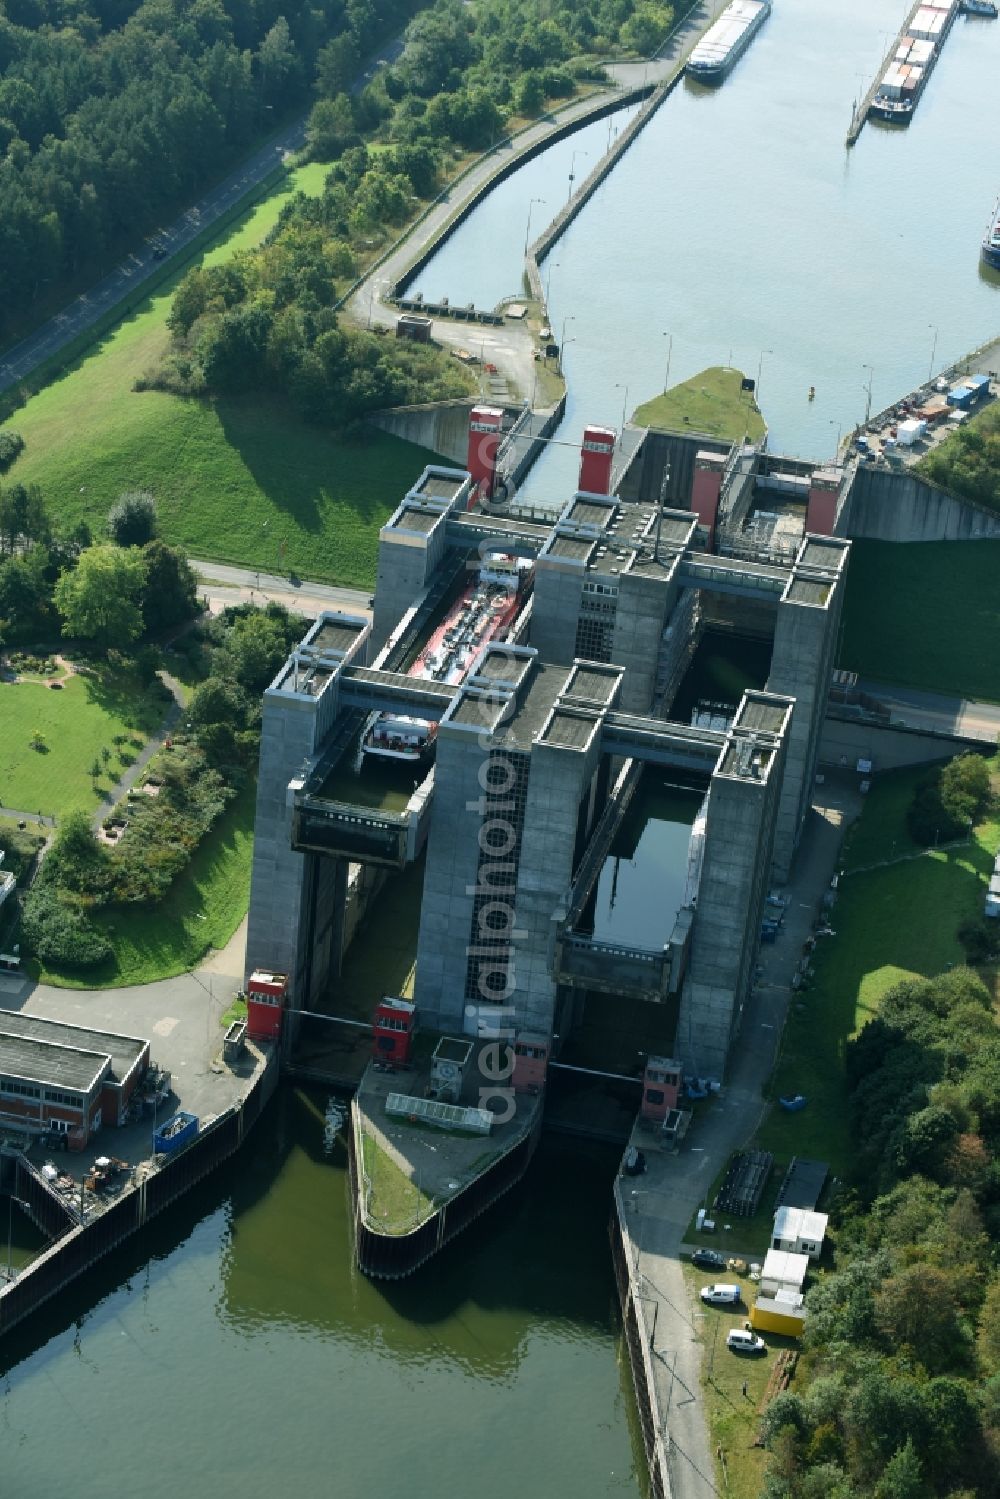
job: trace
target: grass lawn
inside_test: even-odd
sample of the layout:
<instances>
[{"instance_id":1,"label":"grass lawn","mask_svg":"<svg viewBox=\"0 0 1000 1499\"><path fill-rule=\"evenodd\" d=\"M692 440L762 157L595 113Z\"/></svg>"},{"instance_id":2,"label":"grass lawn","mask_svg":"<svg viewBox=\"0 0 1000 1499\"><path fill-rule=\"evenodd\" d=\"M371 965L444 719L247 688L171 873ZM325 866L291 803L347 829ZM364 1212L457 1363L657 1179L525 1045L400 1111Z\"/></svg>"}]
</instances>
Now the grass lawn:
<instances>
[{"instance_id":1,"label":"grass lawn","mask_svg":"<svg viewBox=\"0 0 1000 1499\"><path fill-rule=\"evenodd\" d=\"M712 1213L711 1207L723 1183L728 1162L724 1163L704 1198L702 1205L709 1209L709 1215L716 1223L715 1235L699 1233L696 1227L696 1214L692 1215L685 1237L686 1244L692 1247L705 1247L715 1249L727 1256L733 1255L752 1256L760 1261L769 1247L773 1222L775 1197L786 1172L790 1157L779 1160L776 1156L769 1178L761 1195L758 1211L750 1218L727 1216L724 1212ZM714 1279L726 1280L734 1278L727 1272L715 1272ZM726 1223L731 1225L728 1233L720 1226Z\"/></svg>"},{"instance_id":2,"label":"grass lawn","mask_svg":"<svg viewBox=\"0 0 1000 1499\"><path fill-rule=\"evenodd\" d=\"M741 390L742 372L728 367L709 367L694 377L673 387L637 408L631 419L635 425L682 431L686 428L728 441L741 441L746 433L753 441L762 438L767 428L752 395Z\"/></svg>"},{"instance_id":3,"label":"grass lawn","mask_svg":"<svg viewBox=\"0 0 1000 1499\"><path fill-rule=\"evenodd\" d=\"M742 1326L755 1293L753 1283L731 1271L708 1273L687 1266L684 1273L695 1301L702 1286L717 1280L742 1284L746 1306L733 1308L715 1306L705 1307L697 1323L705 1349L702 1383L720 1492L734 1499L758 1499L770 1454L753 1446L767 1385L779 1350L799 1346L794 1339L771 1333L763 1334L768 1349L766 1356L739 1355L728 1349L724 1340L729 1329Z\"/></svg>"},{"instance_id":4,"label":"grass lawn","mask_svg":"<svg viewBox=\"0 0 1000 1499\"><path fill-rule=\"evenodd\" d=\"M373 580L378 528L433 454L374 430L352 442L303 423L281 404L258 400L210 403L132 389L134 380L155 365L168 343L166 320L175 287L190 266L186 265L66 372L28 401L11 419L27 446L8 478L41 486L50 512L65 524L85 519L96 532L102 530L108 508L124 489L149 488L157 498L162 536L195 555L281 571L293 570L314 579L366 586ZM293 191L318 192L328 168L313 163L290 174L269 197L228 228L201 261L211 265L261 241Z\"/></svg>"},{"instance_id":5,"label":"grass lawn","mask_svg":"<svg viewBox=\"0 0 1000 1499\"><path fill-rule=\"evenodd\" d=\"M849 1170L851 1156L844 1060L847 1039L876 1012L883 993L900 979L912 975L929 977L965 960L955 930L965 917L978 914L1000 837L1000 813L994 811L975 829L973 839L965 845L904 856L882 868L845 875L831 920L836 936L819 939L814 955L815 977L811 987L792 1003L770 1092L773 1097L801 1092L810 1100L806 1110L791 1116L774 1107L754 1141L784 1161L796 1154L828 1160L835 1175ZM882 847L903 846L905 801L896 784L876 798L877 785L848 855L858 847L870 853L874 843L865 836L864 824L870 810L882 832Z\"/></svg>"},{"instance_id":6,"label":"grass lawn","mask_svg":"<svg viewBox=\"0 0 1000 1499\"><path fill-rule=\"evenodd\" d=\"M76 988L109 987L146 983L193 969L210 948L222 948L247 912L252 852L255 790L252 785L242 791L203 840L186 870L175 882L165 899L154 907L117 907L96 913L93 920L114 944L114 957L105 964L78 974L42 969L38 976L45 982Z\"/></svg>"},{"instance_id":7,"label":"grass lawn","mask_svg":"<svg viewBox=\"0 0 1000 1499\"><path fill-rule=\"evenodd\" d=\"M411 1232L433 1212L433 1199L425 1194L399 1167L372 1137L362 1131L362 1145L365 1171L371 1185L371 1194L367 1204L369 1217L386 1233L403 1234Z\"/></svg>"},{"instance_id":8,"label":"grass lawn","mask_svg":"<svg viewBox=\"0 0 1000 1499\"><path fill-rule=\"evenodd\" d=\"M930 772L929 766L916 766L877 775L866 799L863 814L849 830L842 853L841 868L849 873L910 853L922 852L922 847L911 838L906 822L906 815L918 785Z\"/></svg>"},{"instance_id":9,"label":"grass lawn","mask_svg":"<svg viewBox=\"0 0 1000 1499\"><path fill-rule=\"evenodd\" d=\"M220 1026L226 1030L235 1021L247 1020L248 1007L246 999L234 998L223 1014L220 1019Z\"/></svg>"},{"instance_id":10,"label":"grass lawn","mask_svg":"<svg viewBox=\"0 0 1000 1499\"><path fill-rule=\"evenodd\" d=\"M42 679L0 686L0 784L4 806L12 809L62 817L72 810L94 811L99 803L88 770L104 746L111 751L110 773L117 778L120 768L111 738L126 732L144 740L161 724L166 708L158 687L144 693L133 677L105 671L100 674L72 676L60 691L50 690ZM43 752L31 748L31 735L38 729L48 746ZM108 774L97 783L107 790Z\"/></svg>"},{"instance_id":11,"label":"grass lawn","mask_svg":"<svg viewBox=\"0 0 1000 1499\"><path fill-rule=\"evenodd\" d=\"M1000 652L990 647L1000 633L1000 541L981 541L899 545L871 540L852 543L843 616L843 633L838 665L873 679L1000 702Z\"/></svg>"}]
</instances>

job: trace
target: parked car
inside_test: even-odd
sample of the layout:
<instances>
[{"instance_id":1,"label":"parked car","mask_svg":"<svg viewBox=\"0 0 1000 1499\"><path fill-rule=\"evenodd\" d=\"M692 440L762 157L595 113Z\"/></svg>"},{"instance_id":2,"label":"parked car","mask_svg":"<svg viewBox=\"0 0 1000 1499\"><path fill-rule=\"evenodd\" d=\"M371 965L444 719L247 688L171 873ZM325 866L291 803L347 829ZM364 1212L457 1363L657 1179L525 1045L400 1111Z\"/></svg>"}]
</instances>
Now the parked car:
<instances>
[{"instance_id":1,"label":"parked car","mask_svg":"<svg viewBox=\"0 0 1000 1499\"><path fill-rule=\"evenodd\" d=\"M730 1283L714 1283L702 1288L700 1295L703 1302L714 1305L739 1305L742 1301L742 1291L738 1284Z\"/></svg>"},{"instance_id":2,"label":"parked car","mask_svg":"<svg viewBox=\"0 0 1000 1499\"><path fill-rule=\"evenodd\" d=\"M727 1335L726 1342L728 1348L735 1352L740 1353L760 1354L766 1352L766 1344L761 1337L749 1331L742 1329L732 1329Z\"/></svg>"},{"instance_id":3,"label":"parked car","mask_svg":"<svg viewBox=\"0 0 1000 1499\"><path fill-rule=\"evenodd\" d=\"M710 1269L708 1268L724 1269L726 1264L725 1258L720 1252L709 1248L699 1248L692 1253L692 1262L696 1267Z\"/></svg>"}]
</instances>

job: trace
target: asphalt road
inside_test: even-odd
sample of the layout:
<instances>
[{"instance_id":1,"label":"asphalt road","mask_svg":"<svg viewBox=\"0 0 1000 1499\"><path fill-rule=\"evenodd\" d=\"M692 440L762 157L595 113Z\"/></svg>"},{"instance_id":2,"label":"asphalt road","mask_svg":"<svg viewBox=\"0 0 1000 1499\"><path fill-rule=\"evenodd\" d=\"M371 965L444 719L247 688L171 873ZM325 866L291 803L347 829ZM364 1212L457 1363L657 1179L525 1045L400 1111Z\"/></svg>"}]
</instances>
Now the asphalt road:
<instances>
[{"instance_id":1,"label":"asphalt road","mask_svg":"<svg viewBox=\"0 0 1000 1499\"><path fill-rule=\"evenodd\" d=\"M261 570L200 561L190 557L190 563L201 581L201 592L216 612L226 605L241 602L265 603L274 601L309 618L315 618L324 609L342 610L353 613L370 614L370 596L367 591L326 585L271 574Z\"/></svg>"},{"instance_id":2,"label":"asphalt road","mask_svg":"<svg viewBox=\"0 0 1000 1499\"><path fill-rule=\"evenodd\" d=\"M1000 705L870 681L860 681L859 686L864 693L876 698L889 710L891 723L916 729L924 728L936 732L946 732L969 738L977 738L996 743L1000 737Z\"/></svg>"},{"instance_id":3,"label":"asphalt road","mask_svg":"<svg viewBox=\"0 0 1000 1499\"><path fill-rule=\"evenodd\" d=\"M173 224L149 236L145 243L86 293L79 296L27 338L0 355L0 392L27 376L98 321L134 295L155 275L161 275L164 265L256 189L273 170L304 145L307 115L303 115L236 168L223 182L178 217ZM360 92L376 68L395 59L402 49L402 38L395 38L377 53L352 85L352 93Z\"/></svg>"}]
</instances>

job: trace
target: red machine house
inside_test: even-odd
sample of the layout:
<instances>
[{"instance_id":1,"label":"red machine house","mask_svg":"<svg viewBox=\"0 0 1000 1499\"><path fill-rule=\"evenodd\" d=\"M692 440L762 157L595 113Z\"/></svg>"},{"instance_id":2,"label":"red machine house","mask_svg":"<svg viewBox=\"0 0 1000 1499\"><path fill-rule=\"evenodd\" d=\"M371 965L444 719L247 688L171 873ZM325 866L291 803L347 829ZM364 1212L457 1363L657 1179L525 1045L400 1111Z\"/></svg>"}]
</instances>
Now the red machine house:
<instances>
[{"instance_id":1,"label":"red machine house","mask_svg":"<svg viewBox=\"0 0 1000 1499\"><path fill-rule=\"evenodd\" d=\"M588 493L606 495L610 494L613 461L617 436L615 430L589 424L584 430L581 449L578 489Z\"/></svg>"},{"instance_id":2,"label":"red machine house","mask_svg":"<svg viewBox=\"0 0 1000 1499\"><path fill-rule=\"evenodd\" d=\"M647 1060L644 1076L641 1109L641 1118L657 1122L664 1120L669 1112L677 1108L682 1079L682 1069L679 1061L651 1055Z\"/></svg>"},{"instance_id":3,"label":"red machine house","mask_svg":"<svg viewBox=\"0 0 1000 1499\"><path fill-rule=\"evenodd\" d=\"M549 1038L541 1034L524 1032L516 1036L514 1047L514 1060L512 1083L515 1092L537 1094L542 1092L545 1086L550 1048Z\"/></svg>"},{"instance_id":4,"label":"red machine house","mask_svg":"<svg viewBox=\"0 0 1000 1499\"><path fill-rule=\"evenodd\" d=\"M287 1003L289 982L287 975L263 970L253 970L247 984L247 1034L251 1040L280 1040L284 1010Z\"/></svg>"},{"instance_id":5,"label":"red machine house","mask_svg":"<svg viewBox=\"0 0 1000 1499\"><path fill-rule=\"evenodd\" d=\"M376 1008L373 1029L373 1060L392 1067L405 1067L409 1065L412 1057L414 1038L417 1026L417 1012L415 1004L402 998L384 996Z\"/></svg>"}]
</instances>

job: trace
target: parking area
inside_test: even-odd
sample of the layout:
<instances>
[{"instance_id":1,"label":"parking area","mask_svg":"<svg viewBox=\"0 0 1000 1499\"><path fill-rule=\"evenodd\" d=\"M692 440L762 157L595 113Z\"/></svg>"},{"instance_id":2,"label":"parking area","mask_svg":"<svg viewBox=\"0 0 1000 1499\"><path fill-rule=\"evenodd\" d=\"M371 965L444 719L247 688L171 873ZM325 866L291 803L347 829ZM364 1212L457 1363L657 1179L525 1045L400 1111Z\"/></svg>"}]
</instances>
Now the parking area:
<instances>
[{"instance_id":1,"label":"parking area","mask_svg":"<svg viewBox=\"0 0 1000 1499\"><path fill-rule=\"evenodd\" d=\"M912 466L937 446L968 419L979 414L1000 397L1000 337L937 373L889 407L873 416L860 427L855 435L854 452L864 463L899 468ZM949 403L949 393L965 381L978 376L988 378L989 383L966 408ZM927 428L913 441L900 440L900 424L925 419Z\"/></svg>"}]
</instances>

